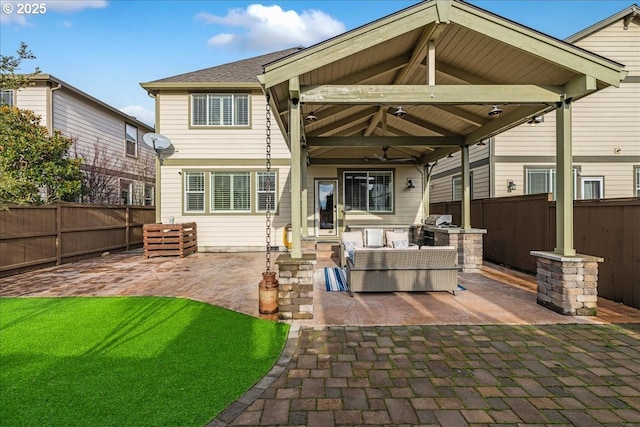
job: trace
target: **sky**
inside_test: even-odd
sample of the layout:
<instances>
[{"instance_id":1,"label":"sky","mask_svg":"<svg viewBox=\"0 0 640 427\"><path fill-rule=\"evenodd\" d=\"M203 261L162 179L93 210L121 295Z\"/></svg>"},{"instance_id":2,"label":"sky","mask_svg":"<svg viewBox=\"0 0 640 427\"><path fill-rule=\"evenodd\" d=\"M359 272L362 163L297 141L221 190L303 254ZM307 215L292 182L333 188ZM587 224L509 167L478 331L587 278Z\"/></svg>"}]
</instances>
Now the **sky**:
<instances>
[{"instance_id":1,"label":"sky","mask_svg":"<svg viewBox=\"0 0 640 427\"><path fill-rule=\"evenodd\" d=\"M30 73L35 67L144 122L154 125L154 102L140 86L140 82L147 82L297 46L308 46L368 23L415 4L418 0L338 0L304 1L275 0L271 1L167 0L36 0L32 2L0 0L0 55L14 55L21 42L26 43L36 59L23 62L20 72ZM557 38L564 39L630 6L634 0L467 0L471 4Z\"/></svg>"}]
</instances>

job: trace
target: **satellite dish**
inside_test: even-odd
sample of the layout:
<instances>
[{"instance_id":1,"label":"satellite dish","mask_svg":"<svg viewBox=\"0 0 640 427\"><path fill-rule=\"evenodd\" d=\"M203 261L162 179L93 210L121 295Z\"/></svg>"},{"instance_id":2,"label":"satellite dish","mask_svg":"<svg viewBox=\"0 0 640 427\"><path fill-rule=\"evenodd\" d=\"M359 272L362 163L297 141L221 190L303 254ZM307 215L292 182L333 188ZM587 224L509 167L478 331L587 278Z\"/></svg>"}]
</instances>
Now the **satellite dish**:
<instances>
[{"instance_id":1,"label":"satellite dish","mask_svg":"<svg viewBox=\"0 0 640 427\"><path fill-rule=\"evenodd\" d=\"M154 133L147 133L143 135L143 139L145 143L156 151L161 150L165 150L171 146L171 141L166 137L160 134Z\"/></svg>"}]
</instances>

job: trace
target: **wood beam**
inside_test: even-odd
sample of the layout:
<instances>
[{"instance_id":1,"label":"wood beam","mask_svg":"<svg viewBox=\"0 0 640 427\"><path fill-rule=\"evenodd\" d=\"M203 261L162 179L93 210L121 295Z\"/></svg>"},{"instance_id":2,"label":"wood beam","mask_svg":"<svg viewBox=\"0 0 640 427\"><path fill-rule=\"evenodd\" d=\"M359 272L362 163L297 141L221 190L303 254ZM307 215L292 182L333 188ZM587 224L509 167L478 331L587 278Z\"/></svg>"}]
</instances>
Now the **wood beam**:
<instances>
[{"instance_id":1,"label":"wood beam","mask_svg":"<svg viewBox=\"0 0 640 427\"><path fill-rule=\"evenodd\" d=\"M454 78L461 81L471 84L480 85L484 85L495 84L495 82L481 77L456 67L443 62L438 62L437 71L446 75Z\"/></svg>"},{"instance_id":2,"label":"wood beam","mask_svg":"<svg viewBox=\"0 0 640 427\"><path fill-rule=\"evenodd\" d=\"M341 128L351 127L353 123L366 118L376 113L379 107L369 107L357 113L331 123L319 129L316 129L310 132L309 133L309 137L314 136L319 136L327 134L327 133L334 134L339 132Z\"/></svg>"},{"instance_id":3,"label":"wood beam","mask_svg":"<svg viewBox=\"0 0 640 427\"><path fill-rule=\"evenodd\" d=\"M301 118L300 109L300 103L294 102L292 97L289 107L290 119L289 140L291 152L291 168L290 172L291 178L290 182L291 198L292 249L291 250L291 257L295 259L302 258L301 235L302 221L301 198L302 189L301 181L302 173L301 166L302 156L300 139L301 135L300 131L301 129L300 122ZM296 88L299 88L299 82L298 77L294 77L289 80L290 95L295 94Z\"/></svg>"},{"instance_id":4,"label":"wood beam","mask_svg":"<svg viewBox=\"0 0 640 427\"><path fill-rule=\"evenodd\" d=\"M484 125L468 134L465 138L466 144L470 145L495 135L526 122L531 116L543 114L554 109L554 105L547 105L543 106L537 105L523 106L508 113L502 114L500 117L493 119Z\"/></svg>"},{"instance_id":5,"label":"wood beam","mask_svg":"<svg viewBox=\"0 0 640 427\"><path fill-rule=\"evenodd\" d=\"M302 86L300 95L303 102L310 104L324 104L328 103L337 104L396 104L400 105L427 104L433 105L442 104L464 105L469 104L551 104L562 101L561 95L564 91L562 87L530 85L438 85L434 86L408 85L321 85L317 86Z\"/></svg>"},{"instance_id":6,"label":"wood beam","mask_svg":"<svg viewBox=\"0 0 640 427\"><path fill-rule=\"evenodd\" d=\"M355 136L351 137L309 137L307 141L308 147L328 147L332 146L339 147L372 147L387 146L391 147L398 146L404 146L408 147L413 146L444 147L458 147L464 144L464 137L460 136L441 136L437 137L419 136L406 137L372 136Z\"/></svg>"},{"instance_id":7,"label":"wood beam","mask_svg":"<svg viewBox=\"0 0 640 427\"><path fill-rule=\"evenodd\" d=\"M597 84L596 79L590 76L583 75L575 78L564 85L565 94L566 98L576 100L589 94L597 90Z\"/></svg>"},{"instance_id":8,"label":"wood beam","mask_svg":"<svg viewBox=\"0 0 640 427\"><path fill-rule=\"evenodd\" d=\"M556 111L556 176L557 180L556 185L556 244L553 252L566 256L575 256L573 226L573 202L572 129L572 103L568 101L560 103Z\"/></svg>"},{"instance_id":9,"label":"wood beam","mask_svg":"<svg viewBox=\"0 0 640 427\"><path fill-rule=\"evenodd\" d=\"M456 106L448 105L439 105L435 107L457 117L457 118L475 126L482 126L490 120L489 118L485 119L473 113Z\"/></svg>"}]
</instances>

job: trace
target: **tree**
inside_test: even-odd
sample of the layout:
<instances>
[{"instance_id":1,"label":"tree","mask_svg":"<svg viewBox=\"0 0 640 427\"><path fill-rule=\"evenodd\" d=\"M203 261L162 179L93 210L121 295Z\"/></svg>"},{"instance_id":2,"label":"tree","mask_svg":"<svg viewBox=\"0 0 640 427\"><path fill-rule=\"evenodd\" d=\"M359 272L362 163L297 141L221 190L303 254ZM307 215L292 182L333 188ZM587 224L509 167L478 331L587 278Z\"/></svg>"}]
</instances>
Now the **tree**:
<instances>
[{"instance_id":1,"label":"tree","mask_svg":"<svg viewBox=\"0 0 640 427\"><path fill-rule=\"evenodd\" d=\"M5 89L19 89L28 86L31 78L41 72L37 66L31 74L19 74L17 73L23 60L31 60L36 58L28 48L27 44L21 41L20 47L16 52L17 56L9 55L10 56L0 55L0 88Z\"/></svg>"},{"instance_id":2,"label":"tree","mask_svg":"<svg viewBox=\"0 0 640 427\"><path fill-rule=\"evenodd\" d=\"M46 127L39 126L40 118L33 112L3 105L0 109L0 206L11 204L40 204L74 200L81 194L82 177L80 169L81 160L67 158L73 141L56 131L50 136Z\"/></svg>"}]
</instances>

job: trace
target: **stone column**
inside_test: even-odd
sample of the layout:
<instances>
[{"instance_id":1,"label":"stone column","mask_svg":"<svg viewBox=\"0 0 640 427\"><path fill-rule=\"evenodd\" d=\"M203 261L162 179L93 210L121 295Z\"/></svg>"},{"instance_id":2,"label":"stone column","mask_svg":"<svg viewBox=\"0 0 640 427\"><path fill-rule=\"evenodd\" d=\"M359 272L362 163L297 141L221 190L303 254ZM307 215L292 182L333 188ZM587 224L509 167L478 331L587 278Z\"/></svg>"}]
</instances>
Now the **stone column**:
<instances>
[{"instance_id":1,"label":"stone column","mask_svg":"<svg viewBox=\"0 0 640 427\"><path fill-rule=\"evenodd\" d=\"M294 258L289 254L280 254L275 262L279 269L278 277L279 289L278 294L279 312L278 314L280 319L312 319L314 314L313 299L313 283L314 267L317 262L315 253L312 254L304 253L301 258Z\"/></svg>"},{"instance_id":2,"label":"stone column","mask_svg":"<svg viewBox=\"0 0 640 427\"><path fill-rule=\"evenodd\" d=\"M595 316L597 312L597 288L598 262L604 262L603 258L593 256L577 254L573 256L563 256L553 252L531 251L530 254L537 257L537 300L538 304L564 315L583 316Z\"/></svg>"},{"instance_id":3,"label":"stone column","mask_svg":"<svg viewBox=\"0 0 640 427\"><path fill-rule=\"evenodd\" d=\"M458 267L459 271L472 273L481 271L483 263L483 236L488 231L484 229L437 228L429 228L434 232L434 244L437 246L452 246L457 248L458 252Z\"/></svg>"}]
</instances>

